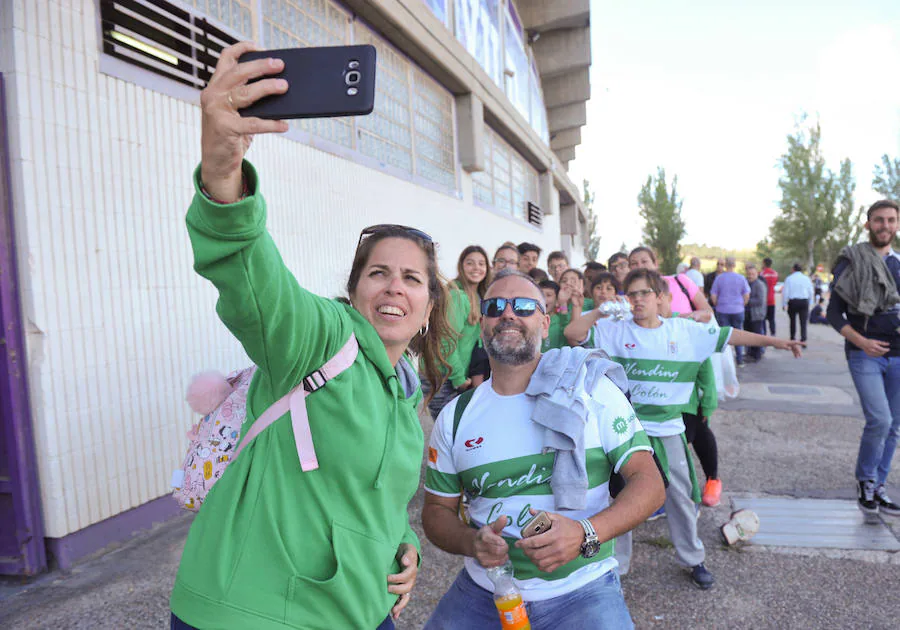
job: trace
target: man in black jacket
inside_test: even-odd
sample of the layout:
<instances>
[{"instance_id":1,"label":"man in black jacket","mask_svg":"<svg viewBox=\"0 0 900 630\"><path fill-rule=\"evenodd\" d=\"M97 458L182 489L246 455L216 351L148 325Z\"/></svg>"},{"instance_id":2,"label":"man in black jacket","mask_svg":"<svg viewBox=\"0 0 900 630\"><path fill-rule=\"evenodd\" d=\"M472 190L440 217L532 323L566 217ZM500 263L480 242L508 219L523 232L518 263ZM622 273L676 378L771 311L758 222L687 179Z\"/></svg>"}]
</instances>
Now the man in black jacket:
<instances>
[{"instance_id":1,"label":"man in black jacket","mask_svg":"<svg viewBox=\"0 0 900 630\"><path fill-rule=\"evenodd\" d=\"M868 317L857 310L857 304L849 304L837 286L842 274L864 275L853 269L846 257L841 255L834 269L834 287L827 311L828 322L846 339L845 350L851 375L860 398L865 420L856 467L856 477L858 481L858 505L869 521L877 521L877 512L900 517L900 507L887 496L885 486L900 433L900 313L896 305L880 309ZM892 250L891 244L897 233L900 208L895 202L882 199L868 209L866 227L869 233L869 242L853 246L857 248L871 247L883 261L896 286L900 291L900 254ZM877 288L855 286L854 295L869 297ZM884 269L876 269L866 276L872 278L883 273ZM855 256L855 261L865 257Z\"/></svg>"}]
</instances>

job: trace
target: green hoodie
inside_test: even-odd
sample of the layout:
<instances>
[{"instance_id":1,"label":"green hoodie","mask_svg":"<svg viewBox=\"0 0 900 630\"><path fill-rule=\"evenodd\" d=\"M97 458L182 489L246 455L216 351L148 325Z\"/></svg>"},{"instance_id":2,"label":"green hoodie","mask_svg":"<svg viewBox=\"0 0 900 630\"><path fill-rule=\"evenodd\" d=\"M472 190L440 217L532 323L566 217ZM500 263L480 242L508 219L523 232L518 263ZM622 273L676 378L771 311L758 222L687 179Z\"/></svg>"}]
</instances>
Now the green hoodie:
<instances>
[{"instance_id":1,"label":"green hoodie","mask_svg":"<svg viewBox=\"0 0 900 630\"><path fill-rule=\"evenodd\" d=\"M354 332L361 348L353 365L305 400L320 468L304 473L300 468L291 424L286 415L253 440L209 493L189 532L171 599L171 610L186 623L200 628L307 629L373 629L387 617L398 596L388 593L387 575L401 571L395 555L401 543L419 544L408 523L407 506L417 489L424 443L416 408L422 396L412 368L402 359L395 370L375 329L351 306L314 295L301 288L286 266L265 227L266 205L258 191L256 171L244 162L252 196L229 206L216 205L197 192L186 216L198 273L214 283L219 293L217 313L259 368L248 392L248 416L242 434L264 410L337 352ZM200 169L193 175L196 188Z\"/></svg>"},{"instance_id":2,"label":"green hoodie","mask_svg":"<svg viewBox=\"0 0 900 630\"><path fill-rule=\"evenodd\" d=\"M449 381L454 388L460 387L466 380L473 350L479 338L480 332L480 325L477 321L474 325L467 322L471 309L469 298L458 282L455 280L449 283L449 289L451 297L449 318L451 326L460 336L453 352L446 358L451 367Z\"/></svg>"}]
</instances>

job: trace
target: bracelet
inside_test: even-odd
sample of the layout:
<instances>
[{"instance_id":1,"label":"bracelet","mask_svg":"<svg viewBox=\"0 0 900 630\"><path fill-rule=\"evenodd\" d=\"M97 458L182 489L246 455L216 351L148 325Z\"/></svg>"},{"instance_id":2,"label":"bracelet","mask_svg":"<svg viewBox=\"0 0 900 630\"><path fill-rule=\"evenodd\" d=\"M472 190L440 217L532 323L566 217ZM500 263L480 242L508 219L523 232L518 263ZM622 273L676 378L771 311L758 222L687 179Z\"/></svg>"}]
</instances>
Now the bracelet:
<instances>
[{"instance_id":1,"label":"bracelet","mask_svg":"<svg viewBox=\"0 0 900 630\"><path fill-rule=\"evenodd\" d=\"M245 175L242 171L242 176L241 180L242 186L242 191L240 197L235 202L228 202L220 200L212 196L207 190L202 180L199 183L199 188L202 195L207 199L219 205L228 205L239 202L250 196L249 184Z\"/></svg>"}]
</instances>

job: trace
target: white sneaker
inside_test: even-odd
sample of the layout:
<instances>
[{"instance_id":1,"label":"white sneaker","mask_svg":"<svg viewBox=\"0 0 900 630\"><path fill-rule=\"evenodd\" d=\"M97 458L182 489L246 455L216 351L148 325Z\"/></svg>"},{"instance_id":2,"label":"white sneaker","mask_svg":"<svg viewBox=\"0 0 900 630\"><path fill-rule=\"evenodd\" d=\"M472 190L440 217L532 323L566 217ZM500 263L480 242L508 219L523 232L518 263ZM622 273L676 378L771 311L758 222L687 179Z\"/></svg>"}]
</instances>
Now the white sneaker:
<instances>
[{"instance_id":1,"label":"white sneaker","mask_svg":"<svg viewBox=\"0 0 900 630\"><path fill-rule=\"evenodd\" d=\"M747 509L742 509L732 513L729 521L720 528L726 544L732 545L740 541L744 541L748 540L759 531L759 516L754 512Z\"/></svg>"}]
</instances>

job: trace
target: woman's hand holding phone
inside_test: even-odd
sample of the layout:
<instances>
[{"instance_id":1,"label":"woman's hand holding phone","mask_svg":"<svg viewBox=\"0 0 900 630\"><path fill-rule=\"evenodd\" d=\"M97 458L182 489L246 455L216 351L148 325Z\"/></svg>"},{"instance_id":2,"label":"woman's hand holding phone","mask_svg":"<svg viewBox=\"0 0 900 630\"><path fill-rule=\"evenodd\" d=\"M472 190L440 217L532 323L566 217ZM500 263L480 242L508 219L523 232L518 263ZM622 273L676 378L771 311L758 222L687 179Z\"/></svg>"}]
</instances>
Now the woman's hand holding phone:
<instances>
[{"instance_id":1,"label":"woman's hand holding phone","mask_svg":"<svg viewBox=\"0 0 900 630\"><path fill-rule=\"evenodd\" d=\"M202 115L201 142L201 179L206 190L212 198L228 203L235 202L240 198L242 190L241 164L255 134L287 132L288 124L283 121L240 116L238 109L245 107L268 95L281 94L287 91L288 85L284 79L265 79L248 84L251 80L280 72L285 65L281 59L260 59L238 64L239 57L244 53L257 50L255 43L241 42L223 49L208 86L201 92L200 100Z\"/></svg>"}]
</instances>

